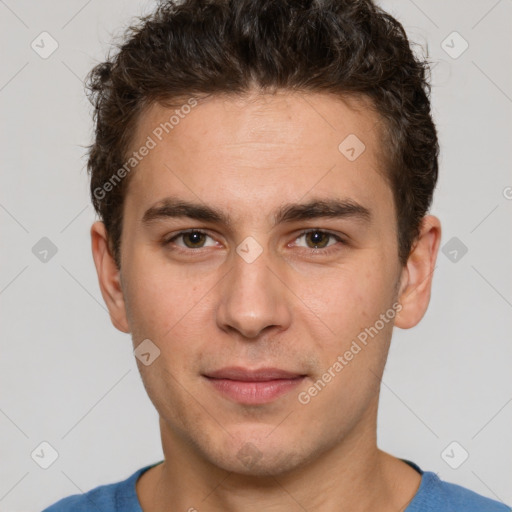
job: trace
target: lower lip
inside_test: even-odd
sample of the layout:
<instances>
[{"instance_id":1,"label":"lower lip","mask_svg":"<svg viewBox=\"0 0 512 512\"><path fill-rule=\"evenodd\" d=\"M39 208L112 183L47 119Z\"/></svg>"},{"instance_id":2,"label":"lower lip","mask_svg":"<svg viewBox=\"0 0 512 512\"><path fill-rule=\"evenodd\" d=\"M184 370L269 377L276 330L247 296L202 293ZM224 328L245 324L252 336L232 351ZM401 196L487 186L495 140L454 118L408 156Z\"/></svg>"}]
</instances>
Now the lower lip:
<instances>
[{"instance_id":1,"label":"lower lip","mask_svg":"<svg viewBox=\"0 0 512 512\"><path fill-rule=\"evenodd\" d=\"M260 404L267 403L287 393L299 385L305 377L301 376L293 379L279 379L267 381L253 381L249 382L245 381L238 381L227 379L221 379L207 378L210 383L222 394L237 402L247 404Z\"/></svg>"}]
</instances>

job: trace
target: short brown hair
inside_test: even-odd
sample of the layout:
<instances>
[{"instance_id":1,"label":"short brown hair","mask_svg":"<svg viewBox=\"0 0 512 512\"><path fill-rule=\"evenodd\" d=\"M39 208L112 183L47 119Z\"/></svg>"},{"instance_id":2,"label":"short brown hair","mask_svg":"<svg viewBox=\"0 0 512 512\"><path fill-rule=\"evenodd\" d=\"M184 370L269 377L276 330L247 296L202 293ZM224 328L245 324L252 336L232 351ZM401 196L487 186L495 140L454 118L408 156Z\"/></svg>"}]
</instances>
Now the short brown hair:
<instances>
[{"instance_id":1,"label":"short brown hair","mask_svg":"<svg viewBox=\"0 0 512 512\"><path fill-rule=\"evenodd\" d=\"M95 140L88 148L88 170L91 176L91 195L94 208L105 225L113 257L120 269L120 255L123 203L129 175L116 186L104 187L126 161L137 120L144 109L156 101L166 104L195 95L225 94L242 95L254 87L264 91L281 89L293 91L334 93L339 96L359 96L368 99L384 123L382 146L388 148L382 156L385 175L393 191L397 219L399 258L403 266L419 233L421 221L430 207L437 179L439 149L436 131L430 112L430 86L427 79L428 63L414 55L402 25L370 0L169 0L160 2L152 14L137 19L137 23L127 28L115 54L89 71L86 83L90 100L94 106Z\"/></svg>"}]
</instances>

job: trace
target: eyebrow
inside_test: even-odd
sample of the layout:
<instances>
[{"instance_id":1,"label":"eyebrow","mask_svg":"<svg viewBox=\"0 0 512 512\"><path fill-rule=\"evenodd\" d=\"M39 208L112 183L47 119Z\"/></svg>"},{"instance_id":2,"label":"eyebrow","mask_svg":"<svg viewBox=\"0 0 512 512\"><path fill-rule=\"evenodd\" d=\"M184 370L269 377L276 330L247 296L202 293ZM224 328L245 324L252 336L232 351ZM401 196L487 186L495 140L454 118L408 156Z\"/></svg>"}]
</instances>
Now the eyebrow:
<instances>
[{"instance_id":1,"label":"eyebrow","mask_svg":"<svg viewBox=\"0 0 512 512\"><path fill-rule=\"evenodd\" d=\"M370 223L372 219L372 213L368 208L350 199L314 199L305 203L289 203L281 206L273 213L274 225L319 218L352 218ZM148 209L142 217L142 223L147 224L168 218L189 218L205 222L209 222L228 226L232 225L232 220L229 215L216 208L171 197L167 197Z\"/></svg>"}]
</instances>

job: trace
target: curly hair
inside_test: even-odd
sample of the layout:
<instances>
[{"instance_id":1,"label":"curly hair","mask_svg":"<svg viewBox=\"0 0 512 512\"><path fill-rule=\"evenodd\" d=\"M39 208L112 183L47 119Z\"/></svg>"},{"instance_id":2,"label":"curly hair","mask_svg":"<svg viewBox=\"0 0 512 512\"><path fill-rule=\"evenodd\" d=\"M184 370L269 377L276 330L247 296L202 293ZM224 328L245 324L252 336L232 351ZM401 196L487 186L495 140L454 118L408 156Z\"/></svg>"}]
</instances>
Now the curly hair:
<instances>
[{"instance_id":1,"label":"curly hair","mask_svg":"<svg viewBox=\"0 0 512 512\"><path fill-rule=\"evenodd\" d=\"M429 69L428 62L414 55L403 26L396 19L369 0L169 0L160 2L151 14L137 18L135 23L127 28L113 55L111 49L106 61L95 66L86 77L87 94L94 108L95 140L88 148L88 171L91 177L90 190L94 208L105 225L112 255L119 269L124 197L131 174L112 187L112 176L125 164L137 121L148 106L157 101L165 105L178 104L185 98L222 94L242 95L255 88L263 92L277 90L332 93L342 98L352 96L366 99L382 121L382 171L392 189L397 222L399 261L404 265L419 234L422 219L430 207L437 179L439 146L430 108L430 87L427 77Z\"/></svg>"}]
</instances>

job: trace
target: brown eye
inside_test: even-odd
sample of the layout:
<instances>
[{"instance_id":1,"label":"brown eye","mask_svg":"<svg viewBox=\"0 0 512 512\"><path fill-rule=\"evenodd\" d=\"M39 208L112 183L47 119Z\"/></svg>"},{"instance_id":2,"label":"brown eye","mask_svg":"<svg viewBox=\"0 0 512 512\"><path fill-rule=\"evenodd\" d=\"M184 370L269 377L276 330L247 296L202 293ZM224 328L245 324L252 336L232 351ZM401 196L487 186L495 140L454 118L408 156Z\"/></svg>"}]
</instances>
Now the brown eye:
<instances>
[{"instance_id":1,"label":"brown eye","mask_svg":"<svg viewBox=\"0 0 512 512\"><path fill-rule=\"evenodd\" d=\"M215 241L205 232L198 230L191 230L189 231L183 231L175 235L169 239L163 242L163 246L170 246L174 245L181 249L202 249L202 248L215 245ZM207 239L213 240L209 243L207 243Z\"/></svg>"},{"instance_id":2,"label":"brown eye","mask_svg":"<svg viewBox=\"0 0 512 512\"><path fill-rule=\"evenodd\" d=\"M204 242L206 236L203 232L194 231L192 232L188 232L181 235L183 240L185 244L188 248L194 248L201 247Z\"/></svg>"},{"instance_id":3,"label":"brown eye","mask_svg":"<svg viewBox=\"0 0 512 512\"><path fill-rule=\"evenodd\" d=\"M329 240L333 236L328 233L321 231L312 231L305 233L306 241L311 242L312 248L322 248L326 246Z\"/></svg>"},{"instance_id":4,"label":"brown eye","mask_svg":"<svg viewBox=\"0 0 512 512\"><path fill-rule=\"evenodd\" d=\"M332 250L336 250L342 247L335 247L346 245L343 239L339 236L324 230L316 229L310 229L302 232L299 237L296 238L295 245L319 254L328 253ZM305 241L301 243L301 239Z\"/></svg>"}]
</instances>

